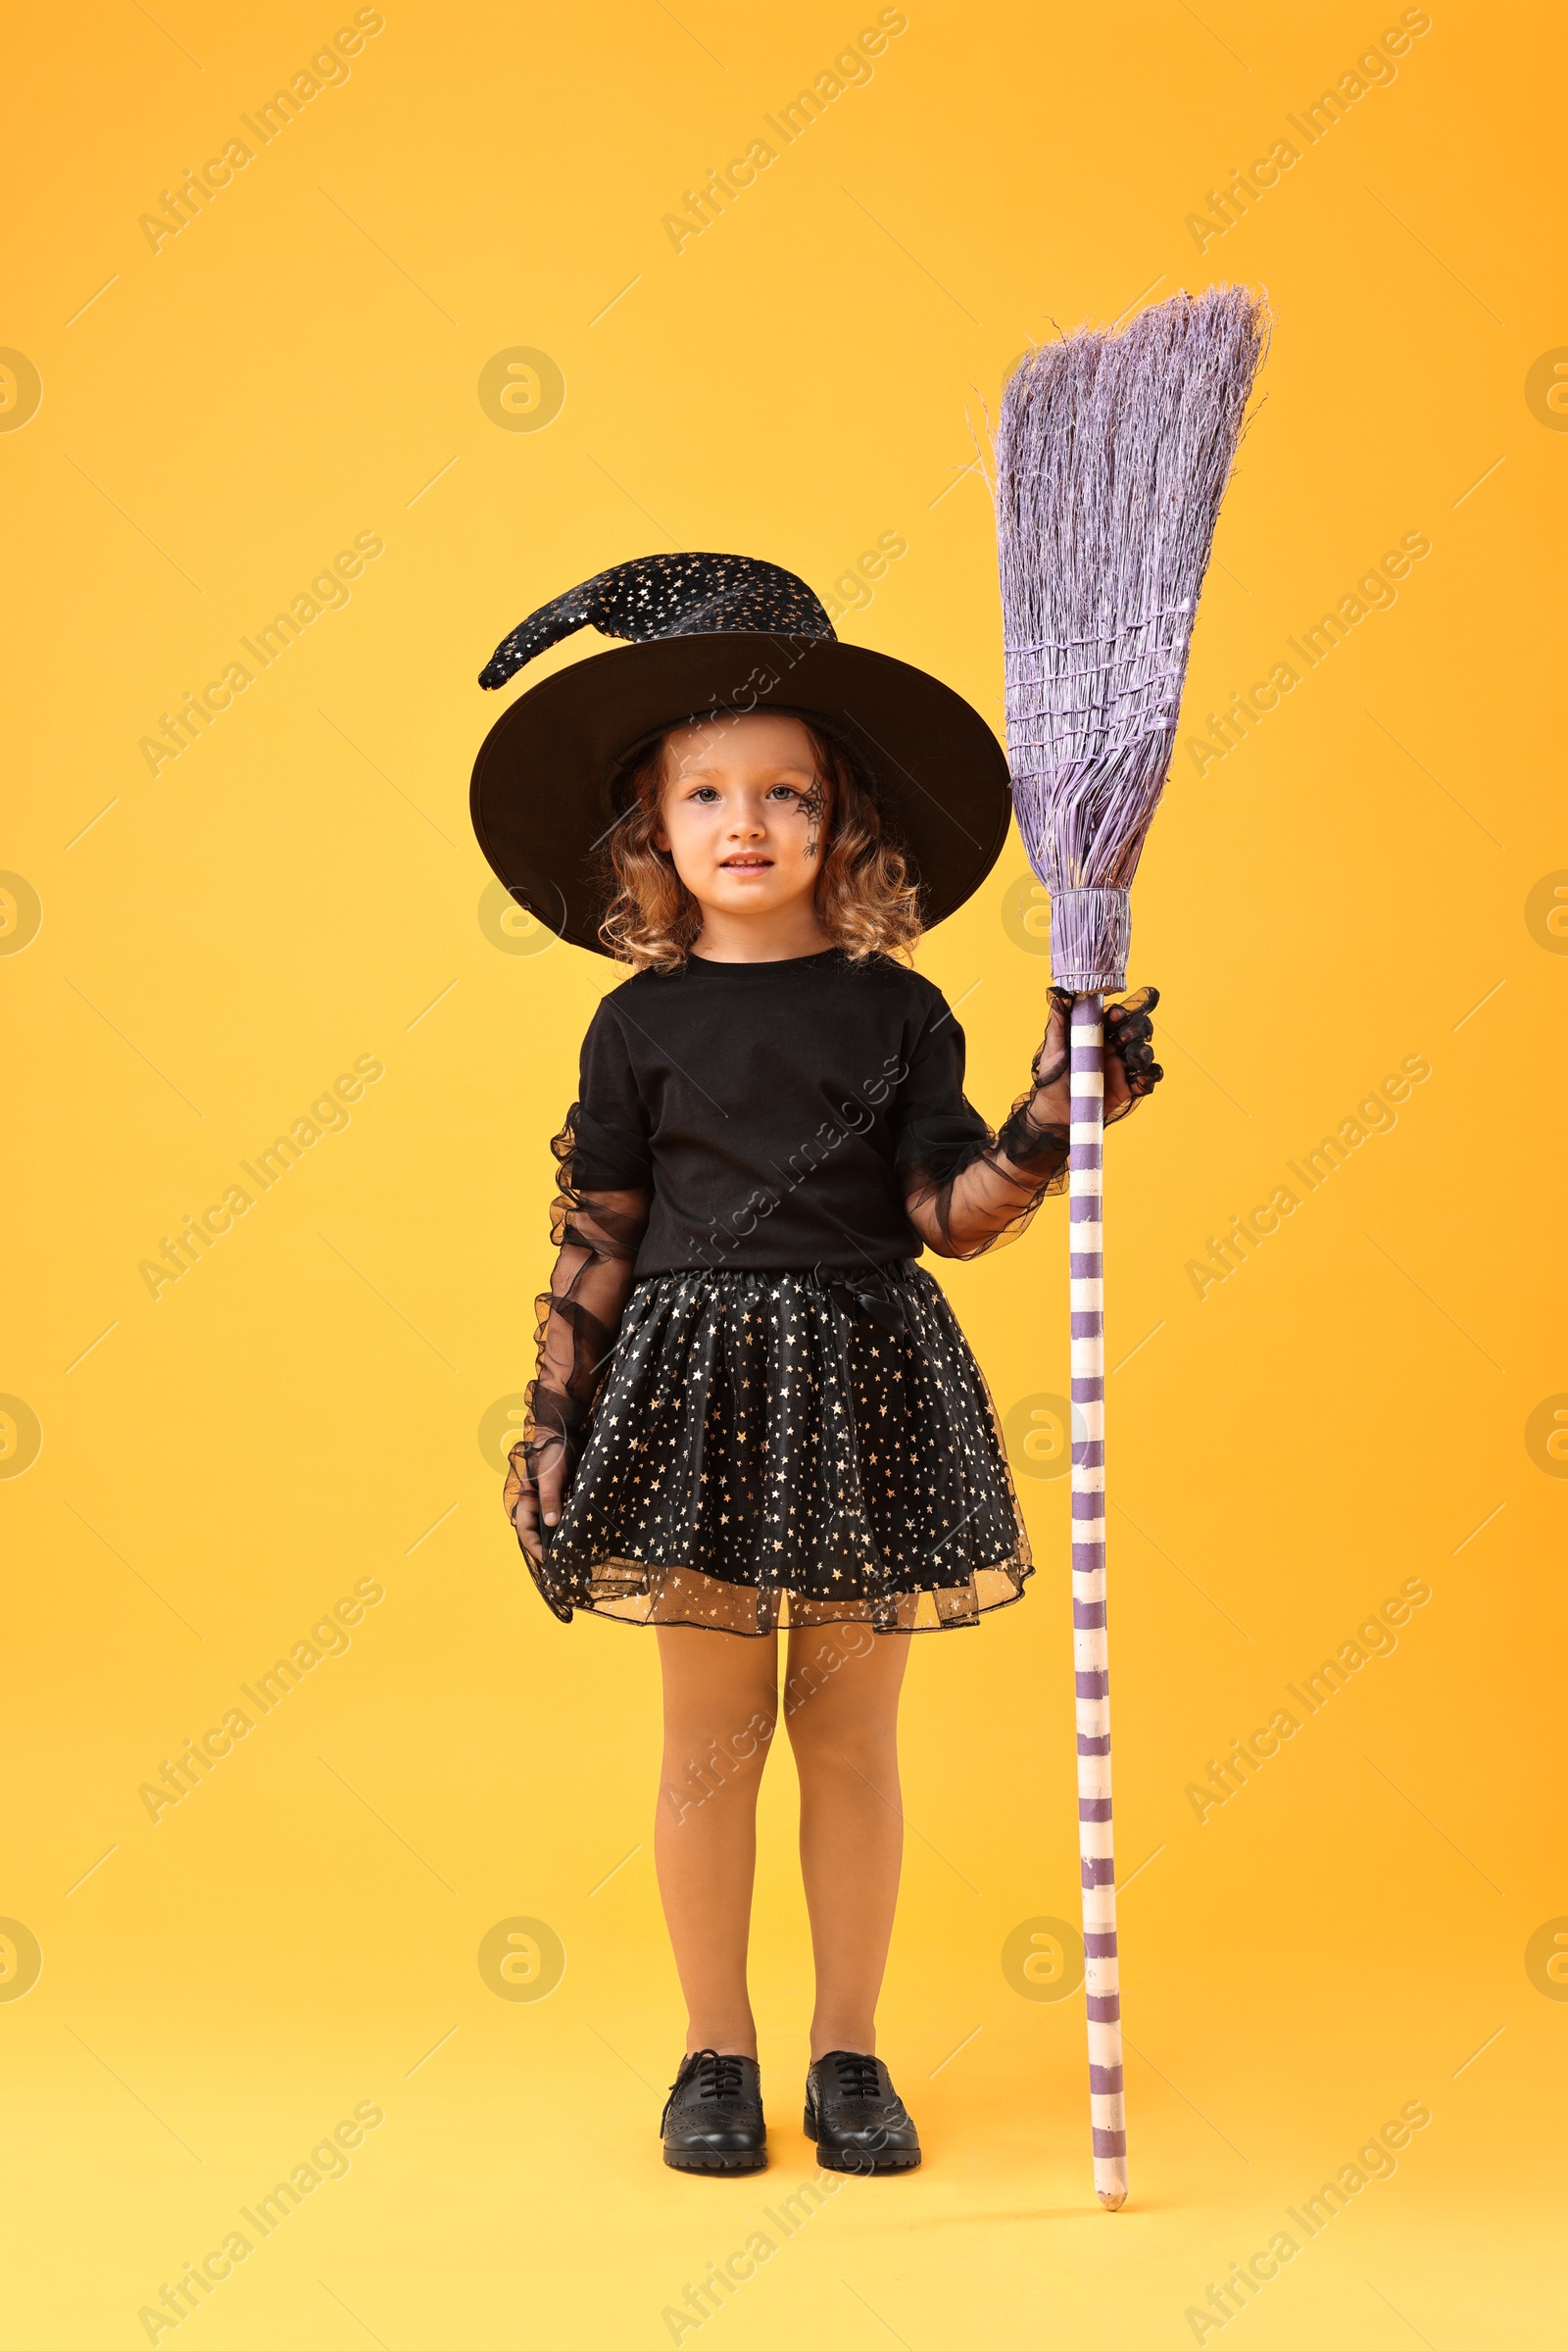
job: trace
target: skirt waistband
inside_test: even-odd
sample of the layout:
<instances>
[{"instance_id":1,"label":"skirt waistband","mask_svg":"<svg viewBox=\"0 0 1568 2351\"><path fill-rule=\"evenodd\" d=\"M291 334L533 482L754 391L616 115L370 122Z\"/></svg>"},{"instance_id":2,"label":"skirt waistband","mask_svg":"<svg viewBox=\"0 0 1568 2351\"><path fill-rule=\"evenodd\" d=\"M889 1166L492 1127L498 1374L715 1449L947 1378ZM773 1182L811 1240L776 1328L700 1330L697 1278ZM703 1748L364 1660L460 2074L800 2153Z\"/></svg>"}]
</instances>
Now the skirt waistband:
<instances>
[{"instance_id":1,"label":"skirt waistband","mask_svg":"<svg viewBox=\"0 0 1568 2351\"><path fill-rule=\"evenodd\" d=\"M922 1270L912 1256L874 1266L853 1267L814 1266L780 1268L729 1266L671 1269L639 1277L636 1288L660 1281L697 1278L729 1286L748 1280L771 1284L785 1279L821 1292L845 1311L895 1332L910 1327L900 1291L919 1279Z\"/></svg>"}]
</instances>

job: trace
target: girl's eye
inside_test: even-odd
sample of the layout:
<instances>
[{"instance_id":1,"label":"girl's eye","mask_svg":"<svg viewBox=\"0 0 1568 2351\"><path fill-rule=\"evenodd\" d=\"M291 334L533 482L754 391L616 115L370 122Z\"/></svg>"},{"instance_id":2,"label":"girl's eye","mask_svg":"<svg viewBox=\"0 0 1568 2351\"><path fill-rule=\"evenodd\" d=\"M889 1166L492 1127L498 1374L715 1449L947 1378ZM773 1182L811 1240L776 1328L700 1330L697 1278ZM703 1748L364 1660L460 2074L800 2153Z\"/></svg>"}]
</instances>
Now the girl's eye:
<instances>
[{"instance_id":1,"label":"girl's eye","mask_svg":"<svg viewBox=\"0 0 1568 2351\"><path fill-rule=\"evenodd\" d=\"M808 796L798 788L780 784L770 788L766 798L776 801L780 796L803 806ZM704 785L693 788L688 797L693 803L708 805L717 801L720 796L715 787Z\"/></svg>"}]
</instances>

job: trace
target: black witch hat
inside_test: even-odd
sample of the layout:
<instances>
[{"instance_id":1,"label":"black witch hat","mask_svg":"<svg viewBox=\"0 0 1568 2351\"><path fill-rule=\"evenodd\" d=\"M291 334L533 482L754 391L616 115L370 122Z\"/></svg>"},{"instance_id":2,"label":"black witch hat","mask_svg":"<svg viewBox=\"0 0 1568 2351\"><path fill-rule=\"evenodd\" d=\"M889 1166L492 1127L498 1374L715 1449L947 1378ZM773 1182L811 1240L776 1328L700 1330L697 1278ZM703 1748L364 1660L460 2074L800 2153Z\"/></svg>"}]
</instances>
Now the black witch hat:
<instances>
[{"instance_id":1,"label":"black witch hat","mask_svg":"<svg viewBox=\"0 0 1568 2351\"><path fill-rule=\"evenodd\" d=\"M926 927L944 919L979 888L1001 854L1012 809L1006 757L989 725L958 694L928 673L885 655L838 641L823 606L803 579L771 563L729 554L655 555L613 566L536 611L500 644L478 682L499 689L529 661L587 624L629 644L568 665L533 687L506 710L482 743L471 779L470 813L482 853L513 896L562 938L606 954L599 932L611 890L603 845L625 808L628 771L645 746L670 725L754 713L799 716L834 737L852 754L875 794L887 838L902 851L918 884Z\"/></svg>"}]
</instances>

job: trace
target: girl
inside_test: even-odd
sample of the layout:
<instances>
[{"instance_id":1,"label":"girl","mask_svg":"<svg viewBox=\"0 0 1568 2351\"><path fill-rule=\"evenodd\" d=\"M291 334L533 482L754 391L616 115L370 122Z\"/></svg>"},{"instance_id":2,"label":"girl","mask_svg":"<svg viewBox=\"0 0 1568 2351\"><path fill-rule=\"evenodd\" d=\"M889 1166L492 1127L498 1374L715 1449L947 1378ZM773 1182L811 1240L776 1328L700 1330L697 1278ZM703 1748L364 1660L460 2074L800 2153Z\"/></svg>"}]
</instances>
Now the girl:
<instances>
[{"instance_id":1,"label":"girl","mask_svg":"<svg viewBox=\"0 0 1568 2351\"><path fill-rule=\"evenodd\" d=\"M918 2132L875 2049L875 2017L903 1855L895 1726L910 1633L961 1625L1021 1596L1031 1555L985 1381L920 1250L968 1259L1022 1232L1047 1194L1064 1188L1068 1147L1064 1000L1055 1000L1029 1087L996 1134L963 1098L964 1038L940 992L907 966L921 929L983 879L1005 832L1005 768L983 720L923 673L838 642L805 583L746 559L684 557L620 566L524 622L483 674L490 684L586 619L636 644L558 673L508 711L475 770L474 820L491 860L524 902L634 968L601 1003L582 1047L579 1097L552 1147L560 1166L552 1289L539 1302L539 1364L505 1503L543 1598L564 1622L577 1609L656 1628L663 1685L664 1749L654 1845L661 1893L690 2020L686 2050L661 2123L664 2161L679 2170L753 2171L765 2163L764 2122L746 1966L758 1788L779 1717L778 1629L788 1628L784 1716L801 1785L801 1857L816 1972L805 2126L829 2168L887 2172L919 2164ZM1124 1114L1154 1083L1149 992L1107 1010L1107 1121ZM918 851L922 795L955 818L971 847ZM545 835L563 761L579 770L574 836ZM767 646L773 681L735 707L740 666Z\"/></svg>"}]
</instances>

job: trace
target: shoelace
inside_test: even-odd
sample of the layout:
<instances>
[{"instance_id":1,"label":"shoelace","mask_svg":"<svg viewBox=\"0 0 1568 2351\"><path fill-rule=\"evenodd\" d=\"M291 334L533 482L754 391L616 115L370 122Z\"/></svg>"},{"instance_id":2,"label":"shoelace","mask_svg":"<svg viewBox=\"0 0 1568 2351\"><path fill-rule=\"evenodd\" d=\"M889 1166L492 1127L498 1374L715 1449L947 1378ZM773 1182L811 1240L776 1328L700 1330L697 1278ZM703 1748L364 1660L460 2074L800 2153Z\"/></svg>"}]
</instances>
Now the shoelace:
<instances>
[{"instance_id":1,"label":"shoelace","mask_svg":"<svg viewBox=\"0 0 1568 2351\"><path fill-rule=\"evenodd\" d=\"M699 2098L715 2100L739 2094L743 2086L742 2062L737 2056L721 2054L711 2048L690 2053L682 2063L661 2118L662 2132L675 2097L695 2072Z\"/></svg>"},{"instance_id":2,"label":"shoelace","mask_svg":"<svg viewBox=\"0 0 1568 2351\"><path fill-rule=\"evenodd\" d=\"M877 2060L871 2056L844 2052L836 2053L834 2059L840 2090L844 2095L869 2099L878 2096L880 2089L880 2078Z\"/></svg>"}]
</instances>

